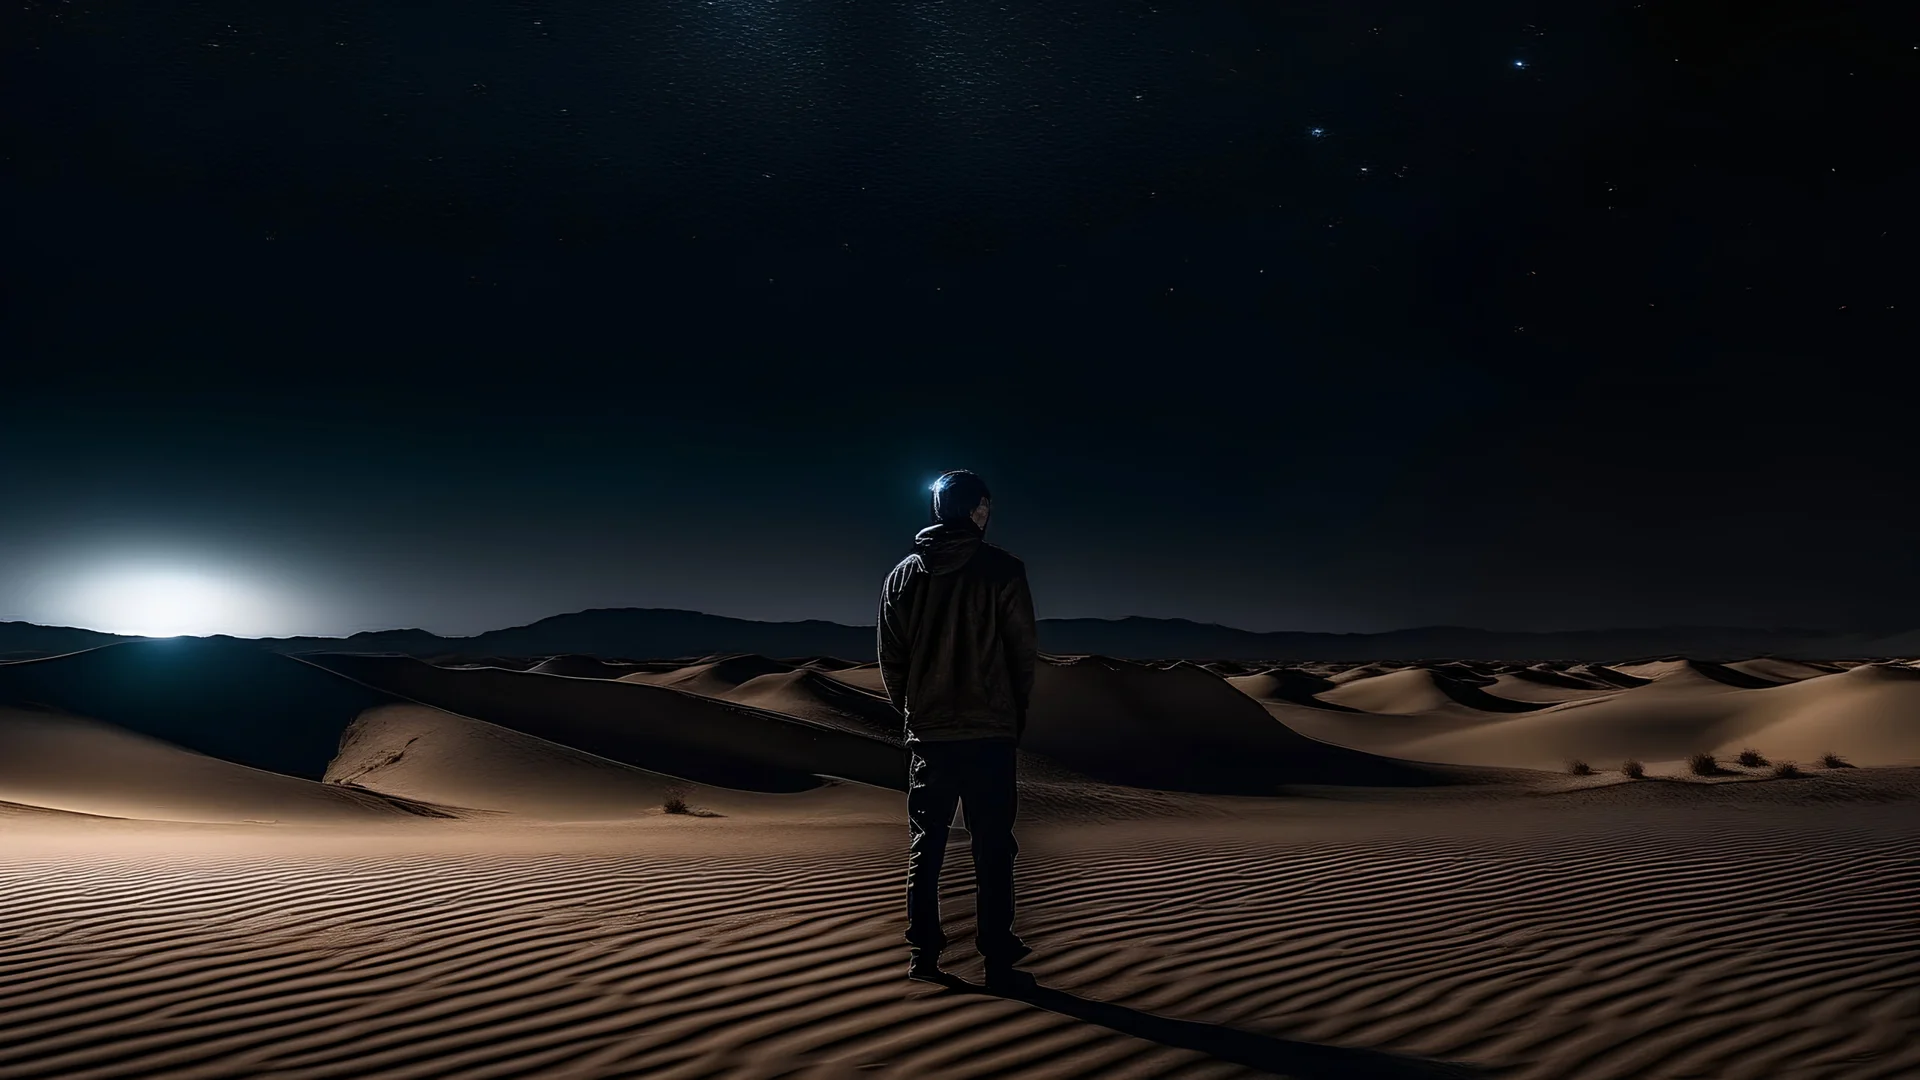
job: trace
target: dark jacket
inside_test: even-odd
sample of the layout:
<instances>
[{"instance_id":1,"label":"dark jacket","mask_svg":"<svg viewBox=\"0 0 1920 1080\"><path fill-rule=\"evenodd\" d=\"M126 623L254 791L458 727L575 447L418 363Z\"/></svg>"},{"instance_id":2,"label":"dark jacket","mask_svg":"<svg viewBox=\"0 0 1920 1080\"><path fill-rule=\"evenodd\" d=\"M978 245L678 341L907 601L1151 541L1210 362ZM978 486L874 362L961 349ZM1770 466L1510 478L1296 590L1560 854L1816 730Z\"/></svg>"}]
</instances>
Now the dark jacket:
<instances>
[{"instance_id":1,"label":"dark jacket","mask_svg":"<svg viewBox=\"0 0 1920 1080\"><path fill-rule=\"evenodd\" d=\"M1036 627L1032 601L1022 560L985 541L981 532L967 524L935 524L915 535L915 551L892 569L883 586L877 629L881 673L889 696L905 717L907 743L984 738L1018 739L1023 732L1036 663Z\"/></svg>"}]
</instances>

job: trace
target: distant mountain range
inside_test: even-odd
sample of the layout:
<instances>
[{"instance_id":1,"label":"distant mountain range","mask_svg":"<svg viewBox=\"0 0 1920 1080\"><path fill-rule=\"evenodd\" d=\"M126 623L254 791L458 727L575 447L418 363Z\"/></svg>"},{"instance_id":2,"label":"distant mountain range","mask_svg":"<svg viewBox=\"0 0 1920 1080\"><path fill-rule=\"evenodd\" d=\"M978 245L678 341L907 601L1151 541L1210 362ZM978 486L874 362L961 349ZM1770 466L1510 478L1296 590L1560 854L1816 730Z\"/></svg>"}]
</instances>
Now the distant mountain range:
<instances>
[{"instance_id":1,"label":"distant mountain range","mask_svg":"<svg viewBox=\"0 0 1920 1080\"><path fill-rule=\"evenodd\" d=\"M1440 626L1367 634L1339 634L1287 631L1261 633L1179 619L1130 617L1119 619L1044 619L1038 624L1041 649L1054 654L1095 654L1134 659L1223 659L1259 661L1572 660L1616 662L1675 654L1710 660L1732 660L1772 654L1808 659L1920 656L1920 630L1891 636L1790 629L1674 627L1529 633ZM875 658L874 628L821 621L758 622L677 609L625 608L580 611L468 637L445 637L414 628L366 632L344 638L304 637L261 639L262 646L286 653L333 651L405 654L424 657L540 656L569 653L628 659L669 659L741 652L783 657L826 655L867 662ZM75 628L0 621L0 658L79 651L130 637Z\"/></svg>"}]
</instances>

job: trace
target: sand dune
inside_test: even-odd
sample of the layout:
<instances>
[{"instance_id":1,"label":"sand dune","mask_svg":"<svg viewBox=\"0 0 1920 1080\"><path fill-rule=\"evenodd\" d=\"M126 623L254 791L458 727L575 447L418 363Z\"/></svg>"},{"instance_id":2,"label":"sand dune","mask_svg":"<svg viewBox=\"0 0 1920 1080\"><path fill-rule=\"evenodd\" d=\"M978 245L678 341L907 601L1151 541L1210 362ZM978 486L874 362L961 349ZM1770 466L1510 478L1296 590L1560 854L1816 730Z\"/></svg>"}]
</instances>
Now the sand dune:
<instances>
[{"instance_id":1,"label":"sand dune","mask_svg":"<svg viewBox=\"0 0 1920 1080\"><path fill-rule=\"evenodd\" d=\"M773 711L897 744L903 741L903 720L889 700L882 696L836 680L816 669L802 668L790 671L765 674L740 683L717 695L722 699Z\"/></svg>"},{"instance_id":2,"label":"sand dune","mask_svg":"<svg viewBox=\"0 0 1920 1080\"><path fill-rule=\"evenodd\" d=\"M764 675L793 671L795 666L757 654L740 654L715 658L662 671L644 670L621 676L621 681L668 687L709 696L720 696L746 682Z\"/></svg>"},{"instance_id":3,"label":"sand dune","mask_svg":"<svg viewBox=\"0 0 1920 1080\"><path fill-rule=\"evenodd\" d=\"M1590 675L1579 675L1542 666L1533 666L1503 673L1484 689L1490 694L1511 700L1539 704L1550 704L1593 697L1619 691L1623 687Z\"/></svg>"},{"instance_id":4,"label":"sand dune","mask_svg":"<svg viewBox=\"0 0 1920 1080\"><path fill-rule=\"evenodd\" d=\"M422 705L385 705L360 716L348 730L328 779L428 802L557 821L625 819L661 814L670 793L697 811L778 818L790 822L858 819L880 824L904 820L904 798L897 793L855 784L822 784L806 792L769 795L694 784L674 776L650 772L498 726Z\"/></svg>"},{"instance_id":5,"label":"sand dune","mask_svg":"<svg viewBox=\"0 0 1920 1080\"><path fill-rule=\"evenodd\" d=\"M1605 665L1590 663L1579 663L1564 669L1568 674L1580 677L1589 678L1623 688L1644 685L1648 680Z\"/></svg>"},{"instance_id":6,"label":"sand dune","mask_svg":"<svg viewBox=\"0 0 1920 1080\"><path fill-rule=\"evenodd\" d=\"M1687 682L1706 680L1738 688L1755 689L1778 685L1780 679L1753 674L1726 664L1680 657L1617 666L1617 670L1649 681L1668 680Z\"/></svg>"},{"instance_id":7,"label":"sand dune","mask_svg":"<svg viewBox=\"0 0 1920 1080\"><path fill-rule=\"evenodd\" d=\"M878 665L873 663L867 663L831 671L823 672L831 679L884 698L887 692Z\"/></svg>"},{"instance_id":8,"label":"sand dune","mask_svg":"<svg viewBox=\"0 0 1920 1080\"><path fill-rule=\"evenodd\" d=\"M860 662L829 656L810 656L795 658L789 661L793 666L809 668L822 671L832 672L860 666Z\"/></svg>"},{"instance_id":9,"label":"sand dune","mask_svg":"<svg viewBox=\"0 0 1920 1080\"><path fill-rule=\"evenodd\" d=\"M1219 677L1192 665L1166 671L1109 659L1092 658L1071 663L1042 663L1038 669L1024 746L1077 772L1108 782L1165 790L1247 794L1271 793L1290 784L1415 784L1443 782L1437 773L1324 745L1273 722L1264 709Z\"/></svg>"},{"instance_id":10,"label":"sand dune","mask_svg":"<svg viewBox=\"0 0 1920 1080\"><path fill-rule=\"evenodd\" d=\"M1786 684L1743 687L1721 682L1711 665L1675 665L1649 684L1603 697L1551 706L1523 716L1497 717L1436 732L1413 725L1386 726L1379 719L1288 713L1281 717L1316 738L1412 760L1504 767L1557 769L1573 758L1607 768L1627 757L1674 764L1699 751L1729 757L1750 746L1769 758L1809 762L1830 750L1856 764L1897 765L1920 762L1920 671L1893 665L1868 665Z\"/></svg>"},{"instance_id":11,"label":"sand dune","mask_svg":"<svg viewBox=\"0 0 1920 1080\"><path fill-rule=\"evenodd\" d=\"M1341 668L1340 670L1326 673L1332 683L1341 684L1358 681L1392 673L1401 669L1397 665L1365 664Z\"/></svg>"},{"instance_id":12,"label":"sand dune","mask_svg":"<svg viewBox=\"0 0 1920 1080\"><path fill-rule=\"evenodd\" d=\"M1284 701L1343 710L1347 707L1317 700L1316 696L1339 685L1325 676L1298 668L1288 667L1275 667L1256 673L1226 678L1227 683L1256 701Z\"/></svg>"},{"instance_id":13,"label":"sand dune","mask_svg":"<svg viewBox=\"0 0 1920 1080\"><path fill-rule=\"evenodd\" d=\"M170 639L116 643L83 652L0 667L0 704L35 704L101 721L227 761L310 780L324 777L341 733L357 714L394 699L293 658L229 639Z\"/></svg>"},{"instance_id":14,"label":"sand dune","mask_svg":"<svg viewBox=\"0 0 1920 1080\"><path fill-rule=\"evenodd\" d=\"M1726 664L1726 668L1778 684L1831 674L1845 669L1833 665L1815 664L1775 657L1762 657Z\"/></svg>"},{"instance_id":15,"label":"sand dune","mask_svg":"<svg viewBox=\"0 0 1920 1080\"><path fill-rule=\"evenodd\" d=\"M1901 665L1874 664L1805 679L1767 692L1766 708L1753 710L1761 725L1715 746L1720 753L1737 753L1734 743L1750 744L1773 757L1806 762L1832 750L1856 765L1906 764L1920 762L1920 671Z\"/></svg>"},{"instance_id":16,"label":"sand dune","mask_svg":"<svg viewBox=\"0 0 1920 1080\"><path fill-rule=\"evenodd\" d=\"M579 678L592 678L613 679L633 674L635 670L631 666L606 662L594 657L575 654L563 654L545 658L525 670L537 673Z\"/></svg>"},{"instance_id":17,"label":"sand dune","mask_svg":"<svg viewBox=\"0 0 1920 1080\"><path fill-rule=\"evenodd\" d=\"M456 671L430 666L407 657L315 653L312 662L408 700L488 722L624 764L714 787L767 792L797 792L818 786L825 775L886 787L902 785L905 766L901 751L881 741L801 719L661 686L622 680L589 680L493 669Z\"/></svg>"},{"instance_id":18,"label":"sand dune","mask_svg":"<svg viewBox=\"0 0 1920 1080\"><path fill-rule=\"evenodd\" d=\"M1478 687L1426 668L1414 667L1345 682L1317 695L1318 700L1370 713L1390 715L1415 715L1463 707L1482 712L1520 712L1539 707L1526 701L1497 697Z\"/></svg>"},{"instance_id":19,"label":"sand dune","mask_svg":"<svg viewBox=\"0 0 1920 1080\"><path fill-rule=\"evenodd\" d=\"M447 815L448 811L347 786L322 783L255 769L189 751L109 724L55 711L0 708L0 801L87 815L187 822L344 822Z\"/></svg>"},{"instance_id":20,"label":"sand dune","mask_svg":"<svg viewBox=\"0 0 1920 1080\"><path fill-rule=\"evenodd\" d=\"M1107 783L1172 792L1260 794L1290 785L1415 784L1453 782L1453 777L1315 742L1285 728L1218 676L1193 663L1156 666L1094 657L1069 662L1046 657L1038 666L1024 749L1072 775ZM802 671L764 675L714 695L892 740L898 737L900 720L882 694L876 665L825 673Z\"/></svg>"}]
</instances>

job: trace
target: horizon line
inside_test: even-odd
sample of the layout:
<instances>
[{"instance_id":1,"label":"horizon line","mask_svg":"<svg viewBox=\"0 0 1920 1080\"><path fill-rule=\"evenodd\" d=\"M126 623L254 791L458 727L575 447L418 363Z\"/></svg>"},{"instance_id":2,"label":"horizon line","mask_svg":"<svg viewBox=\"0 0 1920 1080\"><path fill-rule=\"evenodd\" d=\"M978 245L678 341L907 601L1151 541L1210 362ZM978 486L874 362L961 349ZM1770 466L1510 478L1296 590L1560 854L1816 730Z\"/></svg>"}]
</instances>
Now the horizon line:
<instances>
[{"instance_id":1,"label":"horizon line","mask_svg":"<svg viewBox=\"0 0 1920 1080\"><path fill-rule=\"evenodd\" d=\"M1121 623L1126 622L1178 623L1254 636L1299 635L1348 638L1373 637L1428 631L1449 631L1499 635L1530 636L1575 635L1659 631L1703 630L1832 636L1890 637L1909 631L1842 630L1787 626L1746 626L1704 623L1670 623L1542 630L1495 629L1454 623L1434 623L1377 631L1285 630L1259 631L1217 622L1205 622L1181 616L1153 616L1133 614L1120 616L1057 616L1038 619L1042 623L1079 622ZM526 623L495 627L469 634L447 634L409 625L343 633L291 633L259 636L222 633L157 635L123 632L63 624L43 624L24 619L0 620L0 626L14 625L101 634L114 637L148 640L227 638L267 642L304 639L348 641L354 637L414 632L446 640L469 640L494 633L531 627L550 620L600 612L653 612L690 615L765 626L796 626L816 624L850 630L871 630L872 624L848 624L820 618L776 620L754 619L683 608L626 606L622 607L593 607L547 615Z\"/></svg>"}]
</instances>

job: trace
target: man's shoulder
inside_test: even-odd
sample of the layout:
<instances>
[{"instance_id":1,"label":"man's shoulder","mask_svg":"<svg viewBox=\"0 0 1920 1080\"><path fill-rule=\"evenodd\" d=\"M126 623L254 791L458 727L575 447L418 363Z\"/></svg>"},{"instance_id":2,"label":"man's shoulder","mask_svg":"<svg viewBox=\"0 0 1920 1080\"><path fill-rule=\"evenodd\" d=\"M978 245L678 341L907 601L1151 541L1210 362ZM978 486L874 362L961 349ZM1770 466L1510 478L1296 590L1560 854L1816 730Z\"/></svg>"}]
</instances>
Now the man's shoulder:
<instances>
[{"instance_id":1,"label":"man's shoulder","mask_svg":"<svg viewBox=\"0 0 1920 1080\"><path fill-rule=\"evenodd\" d=\"M1023 560L997 545L983 542L975 556L976 560L981 561L983 569L990 569L1003 577L1024 576L1025 568Z\"/></svg>"},{"instance_id":2,"label":"man's shoulder","mask_svg":"<svg viewBox=\"0 0 1920 1080\"><path fill-rule=\"evenodd\" d=\"M890 589L896 589L902 586L913 575L920 572L923 568L917 553L907 555L894 566L885 579L885 585Z\"/></svg>"}]
</instances>

